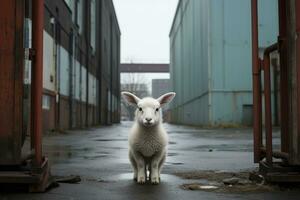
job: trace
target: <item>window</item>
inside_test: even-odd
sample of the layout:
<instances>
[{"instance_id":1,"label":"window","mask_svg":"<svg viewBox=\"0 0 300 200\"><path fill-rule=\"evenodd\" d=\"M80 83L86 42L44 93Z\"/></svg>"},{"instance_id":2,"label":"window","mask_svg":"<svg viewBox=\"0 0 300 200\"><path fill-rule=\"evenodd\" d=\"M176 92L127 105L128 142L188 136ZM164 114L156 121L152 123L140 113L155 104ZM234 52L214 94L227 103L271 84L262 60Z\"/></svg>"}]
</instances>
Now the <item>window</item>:
<instances>
[{"instance_id":1,"label":"window","mask_svg":"<svg viewBox=\"0 0 300 200\"><path fill-rule=\"evenodd\" d=\"M72 21L75 22L75 10L76 6L75 6L77 2L77 0L64 0L67 5L71 11L72 17Z\"/></svg>"},{"instance_id":2,"label":"window","mask_svg":"<svg viewBox=\"0 0 300 200\"><path fill-rule=\"evenodd\" d=\"M70 9L72 8L72 5L71 5L73 1L74 0L64 0L66 4L67 4Z\"/></svg>"},{"instance_id":3,"label":"window","mask_svg":"<svg viewBox=\"0 0 300 200\"><path fill-rule=\"evenodd\" d=\"M24 84L30 84L31 82L31 60L29 60L29 47L30 49L32 46L32 24L30 19L29 18L25 18L24 29L24 46L26 49L26 50L28 57L26 56L25 55L24 78Z\"/></svg>"},{"instance_id":4,"label":"window","mask_svg":"<svg viewBox=\"0 0 300 200\"><path fill-rule=\"evenodd\" d=\"M90 39L91 47L93 48L93 52L95 51L96 43L96 4L95 0L91 0L90 7L90 11L91 15L90 20L91 20L90 22L91 26L90 35Z\"/></svg>"},{"instance_id":5,"label":"window","mask_svg":"<svg viewBox=\"0 0 300 200\"><path fill-rule=\"evenodd\" d=\"M79 33L82 33L83 29L83 0L78 0L77 3L77 13L76 24L78 25L79 29Z\"/></svg>"},{"instance_id":6,"label":"window","mask_svg":"<svg viewBox=\"0 0 300 200\"><path fill-rule=\"evenodd\" d=\"M46 110L50 110L50 96L46 95L43 95L42 102L42 108Z\"/></svg>"}]
</instances>

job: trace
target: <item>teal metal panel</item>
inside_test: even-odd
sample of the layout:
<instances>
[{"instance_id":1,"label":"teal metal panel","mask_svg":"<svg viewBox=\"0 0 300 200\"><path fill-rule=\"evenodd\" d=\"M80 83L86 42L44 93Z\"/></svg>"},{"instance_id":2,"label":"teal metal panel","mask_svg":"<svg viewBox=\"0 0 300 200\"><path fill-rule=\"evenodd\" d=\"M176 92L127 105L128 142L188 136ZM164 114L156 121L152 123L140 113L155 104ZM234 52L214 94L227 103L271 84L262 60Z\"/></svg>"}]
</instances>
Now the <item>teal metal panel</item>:
<instances>
[{"instance_id":1,"label":"teal metal panel","mask_svg":"<svg viewBox=\"0 0 300 200\"><path fill-rule=\"evenodd\" d=\"M278 0L260 0L259 2L258 0L259 26L259 46L262 47L266 47L271 45L277 41L278 31L278 4Z\"/></svg>"},{"instance_id":2,"label":"teal metal panel","mask_svg":"<svg viewBox=\"0 0 300 200\"><path fill-rule=\"evenodd\" d=\"M222 91L215 91L213 92L212 93L212 117L211 124L214 125L233 125L240 124L242 123L243 115L243 105L251 105L252 103L252 93L248 92L239 91L235 92L230 91L226 92ZM219 102L222 101L222 103Z\"/></svg>"},{"instance_id":3,"label":"teal metal panel","mask_svg":"<svg viewBox=\"0 0 300 200\"><path fill-rule=\"evenodd\" d=\"M205 9L209 6L209 0L203 1L196 1L182 0L179 5L176 16L174 20L173 27L170 34L171 51L171 64L172 66L170 70L171 76L171 81L173 89L178 94L171 106L172 108L172 118L174 122L181 123L198 124L204 121L208 121L207 107L208 101L208 54L207 47L208 43L207 39L208 35L208 16L209 12ZM195 110L201 110L201 112L195 112Z\"/></svg>"},{"instance_id":4,"label":"teal metal panel","mask_svg":"<svg viewBox=\"0 0 300 200\"><path fill-rule=\"evenodd\" d=\"M211 91L212 105L211 124L241 124L243 117L243 105L252 105L252 88L251 38L250 1L230 0L222 1L221 6L219 0L212 1L212 18L215 19L212 23L212 31L213 38L211 51L212 65L212 86ZM260 1L260 5L259 19L261 40L260 41L260 47L264 47L276 42L278 25L273 22L277 22L277 0L268 0L266 1Z\"/></svg>"},{"instance_id":5,"label":"teal metal panel","mask_svg":"<svg viewBox=\"0 0 300 200\"><path fill-rule=\"evenodd\" d=\"M201 125L215 125L231 123L234 124L241 124L243 117L243 107L252 105L251 53L251 27L250 0L180 0L170 34L171 80L173 90L178 94L171 106L173 122L179 123ZM275 42L277 38L277 0L261 0L259 4L260 46L265 47Z\"/></svg>"}]
</instances>

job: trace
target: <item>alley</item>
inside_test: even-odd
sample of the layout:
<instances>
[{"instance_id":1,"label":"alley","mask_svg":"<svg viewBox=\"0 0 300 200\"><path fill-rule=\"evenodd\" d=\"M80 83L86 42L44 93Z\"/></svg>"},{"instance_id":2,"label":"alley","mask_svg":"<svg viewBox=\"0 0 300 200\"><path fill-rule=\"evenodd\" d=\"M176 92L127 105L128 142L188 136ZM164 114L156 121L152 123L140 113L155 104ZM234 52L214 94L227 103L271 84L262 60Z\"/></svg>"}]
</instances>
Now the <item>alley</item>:
<instances>
[{"instance_id":1,"label":"alley","mask_svg":"<svg viewBox=\"0 0 300 200\"><path fill-rule=\"evenodd\" d=\"M88 199L205 199L299 199L300 188L300 36L300 0L282 1L264 0L235 1L215 0L62 0L2 0L0 11L0 200L17 199ZM134 156L135 177L140 184L135 183L128 155L128 132L135 118L148 128L161 118L166 122L165 126L169 134L169 144L166 161L160 178L160 167L165 156L166 134L160 129L153 129L148 132L164 135L137 136L132 144L136 149ZM151 160L151 181L145 181L144 164L148 165ZM143 97L152 97L158 100L143 101Z\"/></svg>"},{"instance_id":2,"label":"alley","mask_svg":"<svg viewBox=\"0 0 300 200\"><path fill-rule=\"evenodd\" d=\"M79 175L82 179L80 183L76 184L70 184L60 183L60 186L52 189L45 193L37 194L1 194L0 199L95 199L213 199L283 199L283 197L291 199L298 199L300 191L296 189L280 191L275 188L268 191L257 191L233 193L183 190L180 186L187 183L199 182L199 180L181 178L175 174L199 171L213 171L217 174L220 172L249 172L255 169L256 165L253 164L252 141L252 130L243 128L241 129L202 129L191 127L165 124L168 130L170 139L168 157L165 166L163 170L162 181L160 185L139 185L132 181L132 174L127 155L127 134L132 122L124 122L109 127L93 128L86 130L67 131L65 134L55 134L44 137L44 152L49 157L52 175L56 176ZM274 140L278 142L278 136Z\"/></svg>"}]
</instances>

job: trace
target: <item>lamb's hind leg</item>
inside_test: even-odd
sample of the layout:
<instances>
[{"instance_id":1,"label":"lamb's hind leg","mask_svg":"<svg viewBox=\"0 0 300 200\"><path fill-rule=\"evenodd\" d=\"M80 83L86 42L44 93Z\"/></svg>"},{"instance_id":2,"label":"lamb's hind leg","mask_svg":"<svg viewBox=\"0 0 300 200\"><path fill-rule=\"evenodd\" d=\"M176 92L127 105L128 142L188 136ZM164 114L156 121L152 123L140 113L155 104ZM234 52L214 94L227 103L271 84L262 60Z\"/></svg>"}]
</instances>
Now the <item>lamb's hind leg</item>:
<instances>
[{"instance_id":1,"label":"lamb's hind leg","mask_svg":"<svg viewBox=\"0 0 300 200\"><path fill-rule=\"evenodd\" d=\"M130 150L129 153L129 159L131 163L132 169L133 167L133 178L136 182L137 180L137 164Z\"/></svg>"}]
</instances>

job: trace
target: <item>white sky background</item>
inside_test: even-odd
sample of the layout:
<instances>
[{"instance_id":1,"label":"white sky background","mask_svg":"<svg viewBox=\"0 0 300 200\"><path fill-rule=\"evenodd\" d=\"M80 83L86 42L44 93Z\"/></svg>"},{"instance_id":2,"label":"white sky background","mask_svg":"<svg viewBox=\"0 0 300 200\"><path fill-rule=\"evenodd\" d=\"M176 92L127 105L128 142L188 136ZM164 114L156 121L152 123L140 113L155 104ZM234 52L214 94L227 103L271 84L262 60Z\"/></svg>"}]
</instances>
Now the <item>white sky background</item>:
<instances>
[{"instance_id":1,"label":"white sky background","mask_svg":"<svg viewBox=\"0 0 300 200\"><path fill-rule=\"evenodd\" d=\"M131 82L133 76L134 76L136 81L139 81L139 84L147 84L148 90L150 93L151 95L152 93L152 79L169 79L170 77L169 73L131 73L131 75L128 73L121 73L121 84L127 84Z\"/></svg>"},{"instance_id":2,"label":"white sky background","mask_svg":"<svg viewBox=\"0 0 300 200\"><path fill-rule=\"evenodd\" d=\"M121 63L169 63L170 56L169 55L169 34L175 13L178 2L178 0L113 0L121 32ZM152 79L169 79L169 73L144 73L139 75L142 79L141 83L146 83L151 94L151 89ZM129 77L127 73L121 73L121 83L128 83Z\"/></svg>"},{"instance_id":3,"label":"white sky background","mask_svg":"<svg viewBox=\"0 0 300 200\"><path fill-rule=\"evenodd\" d=\"M138 63L136 62L149 63L169 63L169 33L175 13L178 1L179 0L113 0L117 15L121 31L121 63L127 62L131 62Z\"/></svg>"}]
</instances>

